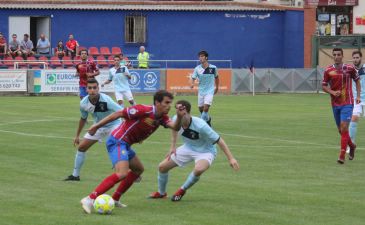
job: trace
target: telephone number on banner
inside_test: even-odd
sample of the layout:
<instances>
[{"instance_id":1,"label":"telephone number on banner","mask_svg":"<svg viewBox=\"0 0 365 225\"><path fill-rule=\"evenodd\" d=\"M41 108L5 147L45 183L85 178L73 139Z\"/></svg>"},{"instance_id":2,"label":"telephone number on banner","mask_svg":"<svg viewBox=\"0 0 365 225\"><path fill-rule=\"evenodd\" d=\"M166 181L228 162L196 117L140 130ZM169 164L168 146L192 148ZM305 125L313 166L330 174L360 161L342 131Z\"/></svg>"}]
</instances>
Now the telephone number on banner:
<instances>
[{"instance_id":1,"label":"telephone number on banner","mask_svg":"<svg viewBox=\"0 0 365 225\"><path fill-rule=\"evenodd\" d=\"M21 88L21 85L18 83L0 83L0 89L8 89L17 88Z\"/></svg>"}]
</instances>

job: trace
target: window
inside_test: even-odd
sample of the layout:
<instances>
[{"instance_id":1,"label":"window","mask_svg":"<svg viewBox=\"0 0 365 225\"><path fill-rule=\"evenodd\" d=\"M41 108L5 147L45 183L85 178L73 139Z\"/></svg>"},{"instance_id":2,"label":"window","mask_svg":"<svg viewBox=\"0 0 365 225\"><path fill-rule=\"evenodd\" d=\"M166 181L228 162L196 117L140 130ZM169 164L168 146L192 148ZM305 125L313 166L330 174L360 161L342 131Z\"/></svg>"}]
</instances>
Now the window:
<instances>
[{"instance_id":1,"label":"window","mask_svg":"<svg viewBox=\"0 0 365 225\"><path fill-rule=\"evenodd\" d=\"M146 17L141 15L132 15L130 16L126 16L125 19L125 39L126 43L145 43L146 41Z\"/></svg>"}]
</instances>

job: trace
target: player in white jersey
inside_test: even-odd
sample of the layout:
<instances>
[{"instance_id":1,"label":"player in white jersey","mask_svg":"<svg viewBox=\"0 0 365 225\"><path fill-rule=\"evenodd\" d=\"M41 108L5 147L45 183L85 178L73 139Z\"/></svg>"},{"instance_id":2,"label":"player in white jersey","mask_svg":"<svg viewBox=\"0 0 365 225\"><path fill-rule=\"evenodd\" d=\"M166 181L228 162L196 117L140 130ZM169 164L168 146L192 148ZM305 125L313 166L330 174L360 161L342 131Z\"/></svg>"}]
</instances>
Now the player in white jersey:
<instances>
[{"instance_id":1,"label":"player in white jersey","mask_svg":"<svg viewBox=\"0 0 365 225\"><path fill-rule=\"evenodd\" d=\"M194 83L197 78L199 82L198 89L198 107L201 114L201 118L207 122L211 127L211 118L209 114L208 114L210 106L212 105L214 93L215 95L218 91L219 85L219 79L218 74L217 67L213 65L208 63L208 53L205 51L201 51L198 53L200 64L195 68L191 78L192 78L191 88L194 88Z\"/></svg>"},{"instance_id":2,"label":"player in white jersey","mask_svg":"<svg viewBox=\"0 0 365 225\"><path fill-rule=\"evenodd\" d=\"M364 116L365 96L365 66L362 62L362 52L358 50L357 50L352 53L353 63L357 71L360 78L361 90L360 96L361 102L358 104L355 103L351 120L349 127L349 134L352 141L354 144L356 138L358 122L361 115ZM353 83L352 85L353 89L353 94L355 98L357 94L357 93L354 82ZM349 156L349 160L353 160L354 156ZM349 147L347 151L349 152Z\"/></svg>"},{"instance_id":3,"label":"player in white jersey","mask_svg":"<svg viewBox=\"0 0 365 225\"><path fill-rule=\"evenodd\" d=\"M113 81L114 82L115 96L118 103L120 105L124 108L124 97L128 100L131 105L135 105L135 102L131 91L129 85L128 80L132 78L131 77L128 69L125 65L121 63L121 56L115 54L114 59L114 67L109 70L109 79L106 81L101 85L102 87L106 84L108 84L112 82Z\"/></svg>"},{"instance_id":4,"label":"player in white jersey","mask_svg":"<svg viewBox=\"0 0 365 225\"><path fill-rule=\"evenodd\" d=\"M122 107L116 103L107 95L99 92L99 88L97 80L92 78L87 81L87 91L88 95L83 98L80 103L80 108L81 116L75 138L74 139L74 146L78 145L78 149L75 157L74 168L73 173L64 180L67 181L80 181L80 171L85 159L85 155L87 150L98 141L101 142L102 139L108 136L114 129L120 125L121 121L120 119L111 122L107 124L98 130L96 134L92 136L87 132L81 142L79 137L81 132L84 127L87 120L88 114L91 113L94 119L94 123L97 123L104 118L117 111L122 110Z\"/></svg>"},{"instance_id":5,"label":"player in white jersey","mask_svg":"<svg viewBox=\"0 0 365 225\"><path fill-rule=\"evenodd\" d=\"M210 167L214 160L217 152L215 145L217 143L222 151L223 151L227 158L231 167L237 171L239 168L239 164L230 151L223 139L203 120L197 117L191 116L190 113L191 106L189 102L184 100L176 101L176 108L185 107L187 112L182 121L182 127L179 133L183 140L183 145L177 148L176 147L177 131L172 131L172 140L170 152L169 152L167 157L159 164L158 181L158 191L151 194L149 197L155 199L167 197L166 188L168 180L168 171L178 166L182 167L190 162L194 161L195 165L194 169L189 175L185 182L171 198L172 201L180 201L187 190L197 182L202 174Z\"/></svg>"}]
</instances>

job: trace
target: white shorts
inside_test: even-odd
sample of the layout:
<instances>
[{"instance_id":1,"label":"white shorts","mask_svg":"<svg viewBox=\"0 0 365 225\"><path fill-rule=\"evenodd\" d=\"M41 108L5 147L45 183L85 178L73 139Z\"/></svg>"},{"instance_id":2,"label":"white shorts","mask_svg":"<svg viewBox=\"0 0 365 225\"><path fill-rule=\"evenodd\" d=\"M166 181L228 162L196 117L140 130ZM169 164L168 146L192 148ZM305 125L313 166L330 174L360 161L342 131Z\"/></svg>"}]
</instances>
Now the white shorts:
<instances>
[{"instance_id":1,"label":"white shorts","mask_svg":"<svg viewBox=\"0 0 365 225\"><path fill-rule=\"evenodd\" d=\"M201 107L205 105L212 105L213 99L213 94L210 94L206 95L198 95L198 107Z\"/></svg>"},{"instance_id":2,"label":"white shorts","mask_svg":"<svg viewBox=\"0 0 365 225\"><path fill-rule=\"evenodd\" d=\"M210 166L213 162L215 158L215 156L212 152L208 152L204 153L193 151L188 147L185 145L181 145L183 146L178 147L176 151L176 156L175 154L171 155L171 159L179 166L182 167L191 162L194 161L195 163L200 160L207 160L209 163Z\"/></svg>"},{"instance_id":3,"label":"white shorts","mask_svg":"<svg viewBox=\"0 0 365 225\"><path fill-rule=\"evenodd\" d=\"M130 90L128 91L117 91L115 92L115 96L117 101L122 100L123 102L124 98L128 100L126 101L130 101L133 100L133 96L131 91Z\"/></svg>"},{"instance_id":4,"label":"white shorts","mask_svg":"<svg viewBox=\"0 0 365 225\"><path fill-rule=\"evenodd\" d=\"M99 128L96 133L92 136L87 132L84 136L84 138L91 140L96 140L100 142L102 142L102 139L108 137L112 131L118 127L120 125L109 128Z\"/></svg>"},{"instance_id":5,"label":"white shorts","mask_svg":"<svg viewBox=\"0 0 365 225\"><path fill-rule=\"evenodd\" d=\"M352 115L360 117L361 115L364 116L364 107L363 103L357 104L355 103L353 110L353 114Z\"/></svg>"}]
</instances>

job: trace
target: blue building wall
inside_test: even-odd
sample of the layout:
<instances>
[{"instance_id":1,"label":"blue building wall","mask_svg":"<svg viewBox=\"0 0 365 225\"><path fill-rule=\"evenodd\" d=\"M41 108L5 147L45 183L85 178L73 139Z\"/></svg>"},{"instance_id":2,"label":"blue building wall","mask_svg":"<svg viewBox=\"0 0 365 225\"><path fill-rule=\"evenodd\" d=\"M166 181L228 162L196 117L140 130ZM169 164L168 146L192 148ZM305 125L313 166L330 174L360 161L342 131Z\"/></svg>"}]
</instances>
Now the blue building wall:
<instances>
[{"instance_id":1,"label":"blue building wall","mask_svg":"<svg viewBox=\"0 0 365 225\"><path fill-rule=\"evenodd\" d=\"M145 45L148 51L154 55L153 59L197 59L196 53L203 48L208 51L211 59L232 59L234 68L248 67L252 63L257 67L269 67L280 68L303 67L303 21L304 15L303 11L259 11L229 12L147 11L138 12L132 11L100 11L52 10L0 10L0 31L8 38L8 16L51 16L51 42L54 47L59 40L67 41L68 34L72 33L82 46L88 47L93 46L120 46L126 54L137 54L139 46L124 43L124 17L133 13L147 15L147 41Z\"/></svg>"}]
</instances>

